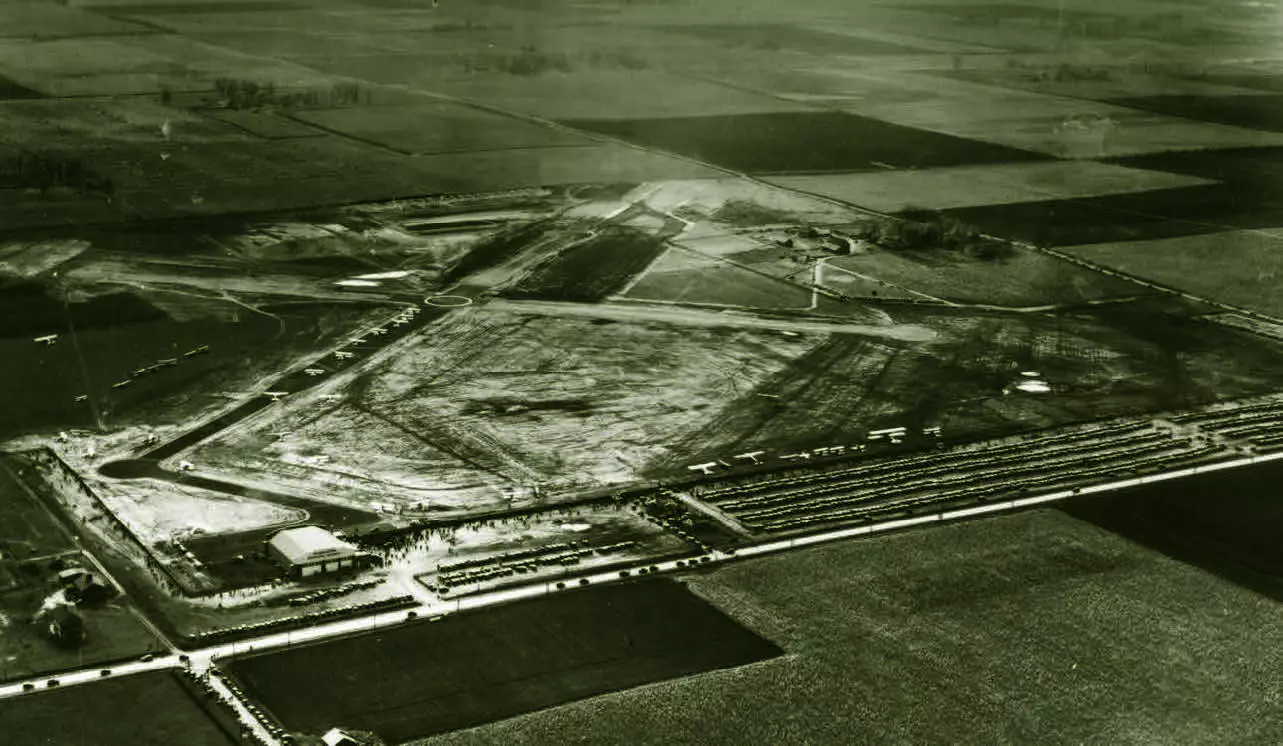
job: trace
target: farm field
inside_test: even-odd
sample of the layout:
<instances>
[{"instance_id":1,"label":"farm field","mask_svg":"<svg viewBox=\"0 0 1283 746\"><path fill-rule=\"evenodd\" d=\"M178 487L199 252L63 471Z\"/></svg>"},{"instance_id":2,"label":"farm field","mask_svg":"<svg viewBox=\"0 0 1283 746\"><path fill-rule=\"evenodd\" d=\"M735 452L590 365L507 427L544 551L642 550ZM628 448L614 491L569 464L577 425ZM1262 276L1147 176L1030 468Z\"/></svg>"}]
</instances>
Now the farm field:
<instances>
[{"instance_id":1,"label":"farm field","mask_svg":"<svg viewBox=\"0 0 1283 746\"><path fill-rule=\"evenodd\" d=\"M1066 247L1066 251L1081 258L1205 297L1275 316L1283 315L1283 299L1278 292L1283 265L1280 249L1283 244L1283 229L1256 229L1163 239ZM1206 271L1212 265L1217 271Z\"/></svg>"},{"instance_id":2,"label":"farm field","mask_svg":"<svg viewBox=\"0 0 1283 746\"><path fill-rule=\"evenodd\" d=\"M495 150L536 147L585 146L592 142L563 131L549 128L519 119L504 117L451 103L429 102L415 105L350 108L305 112L294 115L299 119L398 151L406 155Z\"/></svg>"},{"instance_id":3,"label":"farm field","mask_svg":"<svg viewBox=\"0 0 1283 746\"><path fill-rule=\"evenodd\" d=\"M957 165L1009 160L1032 160L1033 154L1075 159L1127 156L1213 148L1264 147L1283 144L1280 134L1213 122L1202 122L1102 102L1002 88L893 66L869 66L867 58L856 61L830 61L825 65L785 63L775 70L734 69L712 72L711 76L726 83L840 111L911 131L930 132L939 137L1023 153L1025 157L960 159L947 164L939 161L901 163L894 159L876 158L894 166ZM821 170L798 167L796 171Z\"/></svg>"},{"instance_id":4,"label":"farm field","mask_svg":"<svg viewBox=\"0 0 1283 746\"><path fill-rule=\"evenodd\" d=\"M983 260L946 251L892 251L874 248L862 254L836 257L828 261L821 276L826 286L841 291L842 271L848 270L908 291L953 302L998 306L1027 307L1070 305L1105 299L1133 297L1153 293L1150 289L1026 249L1017 249L1012 256L999 259Z\"/></svg>"},{"instance_id":5,"label":"farm field","mask_svg":"<svg viewBox=\"0 0 1283 746\"><path fill-rule=\"evenodd\" d=\"M1201 568L1278 601L1283 599L1283 584L1280 580L1283 557L1271 536L1280 519L1278 502L1272 495L1282 472L1276 465L1268 464L1215 475L1204 475L1143 489L1131 489L1105 497L1076 500L1064 509L1069 514L1176 559ZM1207 498L1213 494L1218 496L1214 508Z\"/></svg>"},{"instance_id":6,"label":"farm field","mask_svg":"<svg viewBox=\"0 0 1283 746\"><path fill-rule=\"evenodd\" d=\"M990 234L1014 238L1046 246L1063 246L1172 238L1213 233L1235 229L1269 228L1283 224L1283 209L1268 192L1243 184L1231 185L1214 184L1153 191L1063 200L1056 200L952 209L947 213Z\"/></svg>"},{"instance_id":7,"label":"farm field","mask_svg":"<svg viewBox=\"0 0 1283 746\"><path fill-rule=\"evenodd\" d=\"M805 106L759 94L656 70L586 70L563 74L541 75L536 77L501 75L478 75L439 80L421 81L424 87L433 91L483 102L505 109L557 121L585 120L603 118L614 120L718 115L723 116L755 115L778 112L805 112ZM411 69L387 72L394 78L388 79L376 73L381 80L402 82L405 75L420 75ZM412 77L407 82L420 82ZM389 68L381 65L380 72Z\"/></svg>"},{"instance_id":8,"label":"farm field","mask_svg":"<svg viewBox=\"0 0 1283 746\"><path fill-rule=\"evenodd\" d=\"M687 678L580 702L422 741L418 745L551 741L567 733L590 732L600 744L674 741L727 744L767 741L777 743L989 742L1211 740L1264 743L1283 737L1270 697L1276 660L1258 644L1282 632L1274 602L1056 511L1033 511L870 539L837 543L739 563L689 580L691 588L746 625L780 644L789 655L757 666Z\"/></svg>"},{"instance_id":9,"label":"farm field","mask_svg":"<svg viewBox=\"0 0 1283 746\"><path fill-rule=\"evenodd\" d=\"M1215 74L1197 78L1164 74L1157 70L1146 71L1129 68L1112 58L1100 59L1097 64L1078 64L1053 54L1042 58L1026 58L1018 62L970 57L961 69L934 70L931 74L947 78L1026 91L1039 94L1099 101L1116 105L1150 110L1175 116L1186 116L1190 111L1137 105L1131 101L1157 101L1234 99L1251 95L1268 95L1266 91L1211 81ZM1248 121L1230 121L1213 117L1206 120L1252 127Z\"/></svg>"},{"instance_id":10,"label":"farm field","mask_svg":"<svg viewBox=\"0 0 1283 746\"><path fill-rule=\"evenodd\" d=\"M614 292L651 263L665 248L663 237L627 227L610 227L585 240L560 251L549 261L537 267L504 293L505 297L592 302L600 300Z\"/></svg>"},{"instance_id":11,"label":"farm field","mask_svg":"<svg viewBox=\"0 0 1283 746\"><path fill-rule=\"evenodd\" d=\"M289 729L316 734L338 724L376 732L390 743L397 743L647 683L755 662L780 654L776 646L734 622L675 582L660 580L573 591L387 630L375 637L366 635L232 661L229 668L249 692ZM350 678L319 675L332 670L348 670ZM297 683L310 681L306 695Z\"/></svg>"},{"instance_id":12,"label":"farm field","mask_svg":"<svg viewBox=\"0 0 1283 746\"><path fill-rule=\"evenodd\" d=\"M591 183L634 183L666 179L704 178L719 175L718 171L705 165L655 152L649 152L611 142L580 147L527 148L495 151L437 154L417 158L416 163L434 174L449 174L461 181L455 191L494 191L533 186L550 186ZM416 191L406 191L401 194L431 193L433 189L422 186Z\"/></svg>"},{"instance_id":13,"label":"farm field","mask_svg":"<svg viewBox=\"0 0 1283 746\"><path fill-rule=\"evenodd\" d=\"M1045 155L959 138L855 115L832 112L810 112L669 118L564 120L567 125L625 139L638 144L685 155L731 169L752 173L813 172L875 169L874 160L899 168L917 168L993 162L1042 160Z\"/></svg>"},{"instance_id":14,"label":"farm field","mask_svg":"<svg viewBox=\"0 0 1283 746\"><path fill-rule=\"evenodd\" d=\"M46 691L0 700L0 722L4 722L10 734L19 734L16 744L99 744L103 746L135 746L141 743L181 743L193 746L236 746L240 741L227 725L214 720L201 704L196 693L188 690L175 674L167 671L156 671L108 679L90 684Z\"/></svg>"},{"instance_id":15,"label":"farm field","mask_svg":"<svg viewBox=\"0 0 1283 746\"><path fill-rule=\"evenodd\" d=\"M1283 131L1283 96L1277 95L1178 95L1136 96L1114 99L1114 104L1201 121L1212 122L1274 132Z\"/></svg>"},{"instance_id":16,"label":"farm field","mask_svg":"<svg viewBox=\"0 0 1283 746\"><path fill-rule=\"evenodd\" d=\"M895 212L910 207L944 209L1086 197L1208 184L1209 180L1161 172L1122 168L1109 164L1086 161L1019 163L918 170L772 177L767 180L777 185L834 198L876 211Z\"/></svg>"}]
</instances>

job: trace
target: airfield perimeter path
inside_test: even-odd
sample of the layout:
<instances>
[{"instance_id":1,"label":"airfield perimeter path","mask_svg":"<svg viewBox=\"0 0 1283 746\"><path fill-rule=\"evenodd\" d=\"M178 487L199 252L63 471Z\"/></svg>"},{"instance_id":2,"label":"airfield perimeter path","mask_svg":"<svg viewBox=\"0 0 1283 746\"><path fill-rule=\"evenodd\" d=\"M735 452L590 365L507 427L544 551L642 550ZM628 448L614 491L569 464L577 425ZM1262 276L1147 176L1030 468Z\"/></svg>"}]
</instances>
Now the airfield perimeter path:
<instances>
[{"instance_id":1,"label":"airfield perimeter path","mask_svg":"<svg viewBox=\"0 0 1283 746\"><path fill-rule=\"evenodd\" d=\"M840 333L882 338L905 342L929 342L937 336L936 331L924 326L904 324L875 325L850 323L839 321L809 320L753 314L728 309L718 310L685 306L668 306L646 302L588 304L548 301L517 301L495 300L488 307L507 312L530 315L582 317L642 323L653 322L692 326L746 328L802 333Z\"/></svg>"}]
</instances>

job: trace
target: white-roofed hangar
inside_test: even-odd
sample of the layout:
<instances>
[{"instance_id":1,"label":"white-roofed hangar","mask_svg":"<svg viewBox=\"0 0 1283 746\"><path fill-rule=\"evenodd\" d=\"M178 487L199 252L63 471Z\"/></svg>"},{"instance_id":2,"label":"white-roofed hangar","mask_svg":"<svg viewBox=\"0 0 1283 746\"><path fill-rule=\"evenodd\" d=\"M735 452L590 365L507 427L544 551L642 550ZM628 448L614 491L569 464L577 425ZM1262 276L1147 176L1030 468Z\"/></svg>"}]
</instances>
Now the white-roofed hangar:
<instances>
[{"instance_id":1,"label":"white-roofed hangar","mask_svg":"<svg viewBox=\"0 0 1283 746\"><path fill-rule=\"evenodd\" d=\"M310 525L282 530L272 536L267 547L269 556L295 577L307 577L363 567L373 558L369 555L361 552L353 545L339 539L329 532L317 526Z\"/></svg>"}]
</instances>

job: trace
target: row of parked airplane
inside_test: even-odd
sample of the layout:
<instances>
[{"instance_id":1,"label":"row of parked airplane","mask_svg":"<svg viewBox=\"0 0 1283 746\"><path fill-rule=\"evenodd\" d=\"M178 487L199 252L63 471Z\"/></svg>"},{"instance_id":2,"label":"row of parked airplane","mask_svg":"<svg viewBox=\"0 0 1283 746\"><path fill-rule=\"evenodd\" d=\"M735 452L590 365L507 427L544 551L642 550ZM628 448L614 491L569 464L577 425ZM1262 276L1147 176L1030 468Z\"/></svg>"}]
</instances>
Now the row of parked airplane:
<instances>
[{"instance_id":1,"label":"row of parked airplane","mask_svg":"<svg viewBox=\"0 0 1283 746\"><path fill-rule=\"evenodd\" d=\"M410 322L421 310L416 306L409 306L390 323L397 325L402 325ZM321 376L328 372L325 368L318 366L304 368L303 373L311 377ZM290 392L284 391L264 391L264 395L270 397L273 402L277 402ZM338 350L333 353L337 360L347 360L354 357L355 353L345 350ZM388 330L384 327L377 327L368 332L375 335L381 335L386 334ZM354 337L349 339L349 344L361 344L366 341L364 337ZM328 401L336 401L340 396L332 394L328 394L321 397Z\"/></svg>"},{"instance_id":2,"label":"row of parked airplane","mask_svg":"<svg viewBox=\"0 0 1283 746\"><path fill-rule=\"evenodd\" d=\"M806 451L781 455L777 458L788 461L808 461L815 457L829 457L861 452L868 447L864 444L854 444L819 447ZM900 444L909 432L905 426L868 431L867 440L871 442L886 440L893 444ZM718 467L729 468L733 465L723 459L699 464L688 465L686 469L709 475ZM760 465L767 451L760 450L734 455L732 459L748 465ZM922 436L941 437L942 429L939 425L921 429Z\"/></svg>"}]
</instances>

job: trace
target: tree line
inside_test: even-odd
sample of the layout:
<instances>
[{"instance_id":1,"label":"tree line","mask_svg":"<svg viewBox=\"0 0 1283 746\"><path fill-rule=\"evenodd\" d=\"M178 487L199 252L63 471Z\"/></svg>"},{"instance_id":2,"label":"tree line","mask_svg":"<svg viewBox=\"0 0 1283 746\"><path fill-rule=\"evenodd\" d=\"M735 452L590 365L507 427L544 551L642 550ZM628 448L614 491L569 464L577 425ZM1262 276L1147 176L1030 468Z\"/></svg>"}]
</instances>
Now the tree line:
<instances>
[{"instance_id":1,"label":"tree line","mask_svg":"<svg viewBox=\"0 0 1283 746\"><path fill-rule=\"evenodd\" d=\"M1015 252L1013 245L1008 241L986 237L976 227L936 210L917 208L906 208L891 218L874 221L866 224L856 235L887 250L943 250L963 253L981 259L990 260L1011 257Z\"/></svg>"},{"instance_id":2,"label":"tree line","mask_svg":"<svg viewBox=\"0 0 1283 746\"><path fill-rule=\"evenodd\" d=\"M78 194L99 194L109 198L115 195L115 185L111 179L95 172L82 158L73 155L25 152L0 161L0 186L8 188L39 189L42 195L55 188L67 189Z\"/></svg>"},{"instance_id":3,"label":"tree line","mask_svg":"<svg viewBox=\"0 0 1283 746\"><path fill-rule=\"evenodd\" d=\"M357 82L339 82L332 85L323 102L321 91L315 89L301 90L281 90L271 83L261 83L246 79L221 77L214 80L214 92L224 107L235 110L251 110L271 107L287 109L318 108L324 105L335 106L370 103L370 90ZM169 103L173 98L162 95L162 103Z\"/></svg>"}]
</instances>

